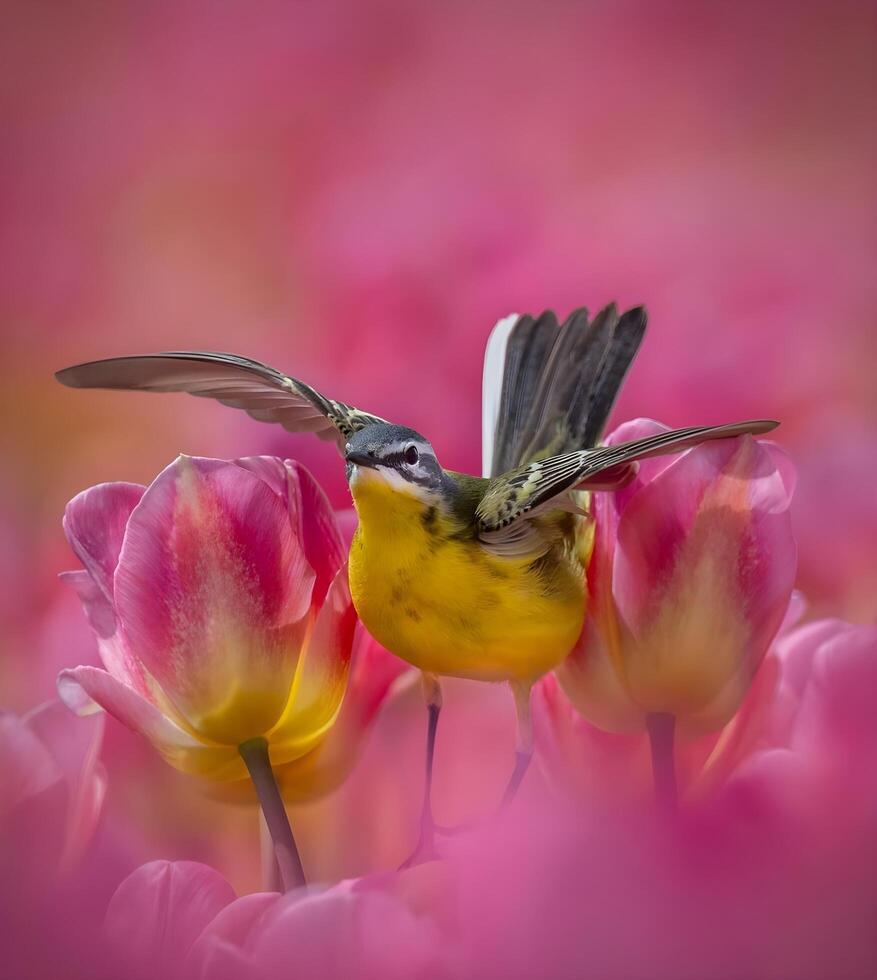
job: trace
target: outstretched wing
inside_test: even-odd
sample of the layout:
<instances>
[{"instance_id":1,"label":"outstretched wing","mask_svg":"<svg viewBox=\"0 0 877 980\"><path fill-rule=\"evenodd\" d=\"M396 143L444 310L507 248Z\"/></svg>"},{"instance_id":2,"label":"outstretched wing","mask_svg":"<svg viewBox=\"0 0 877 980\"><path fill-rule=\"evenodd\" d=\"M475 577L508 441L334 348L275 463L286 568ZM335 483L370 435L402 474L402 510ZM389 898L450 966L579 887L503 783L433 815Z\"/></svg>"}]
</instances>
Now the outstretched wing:
<instances>
[{"instance_id":1,"label":"outstretched wing","mask_svg":"<svg viewBox=\"0 0 877 980\"><path fill-rule=\"evenodd\" d=\"M756 420L717 426L693 427L669 431L618 445L562 454L533 462L492 479L477 509L478 535L483 545L498 554L513 555L537 554L547 546L545 535L533 519L549 509L579 510L568 495L573 490L612 490L625 485L635 474L637 461L655 456L679 452L706 441L735 437L746 434L759 435L773 430L779 423L771 420Z\"/></svg>"},{"instance_id":2,"label":"outstretched wing","mask_svg":"<svg viewBox=\"0 0 877 980\"><path fill-rule=\"evenodd\" d=\"M57 380L70 387L133 390L160 392L184 392L201 397L214 398L223 404L242 409L255 419L279 424L291 432L312 432L323 440L334 440L341 446L351 434L367 425L385 420L324 396L306 384L257 361L231 354L207 352L165 352L151 355L123 357L89 362L64 369L56 373Z\"/></svg>"}]
</instances>

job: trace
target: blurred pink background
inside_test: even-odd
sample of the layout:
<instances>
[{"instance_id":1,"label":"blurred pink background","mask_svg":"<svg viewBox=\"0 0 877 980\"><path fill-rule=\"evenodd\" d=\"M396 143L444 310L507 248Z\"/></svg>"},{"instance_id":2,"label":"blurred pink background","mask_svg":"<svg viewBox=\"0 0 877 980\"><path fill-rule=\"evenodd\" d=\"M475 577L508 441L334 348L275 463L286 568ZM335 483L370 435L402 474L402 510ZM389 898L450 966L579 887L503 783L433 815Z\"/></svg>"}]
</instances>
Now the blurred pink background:
<instances>
[{"instance_id":1,"label":"blurred pink background","mask_svg":"<svg viewBox=\"0 0 877 980\"><path fill-rule=\"evenodd\" d=\"M650 330L616 412L615 422L642 414L676 425L766 415L783 421L777 436L800 466L794 517L800 552L799 583L815 611L869 622L877 612L877 386L875 382L875 51L877 6L855 0L777 3L551 2L506 4L365 2L225 4L34 2L4 4L0 256L2 471L0 478L0 706L21 711L52 695L58 668L97 659L78 601L56 584L55 573L75 565L60 531L62 507L80 488L109 479L147 482L179 452L226 457L264 452L298 457L313 469L339 507L350 502L334 450L194 399L67 391L52 380L54 369L90 358L171 348L227 349L263 359L339 398L424 431L448 467L477 471L480 454L480 381L483 346L494 320L508 313L644 302L650 311ZM101 846L127 867L156 856L209 860L243 887L255 886L256 853L226 843L253 837L254 813L205 800L118 724L107 725L108 809ZM329 876L361 872L402 857L418 805L424 714L415 688L384 711L359 770L337 796L293 814L311 868ZM436 798L439 820L465 818L494 801L511 765L512 707L502 690L452 683L439 739ZM353 805L365 791L386 805ZM131 820L146 832L118 840Z\"/></svg>"}]
</instances>

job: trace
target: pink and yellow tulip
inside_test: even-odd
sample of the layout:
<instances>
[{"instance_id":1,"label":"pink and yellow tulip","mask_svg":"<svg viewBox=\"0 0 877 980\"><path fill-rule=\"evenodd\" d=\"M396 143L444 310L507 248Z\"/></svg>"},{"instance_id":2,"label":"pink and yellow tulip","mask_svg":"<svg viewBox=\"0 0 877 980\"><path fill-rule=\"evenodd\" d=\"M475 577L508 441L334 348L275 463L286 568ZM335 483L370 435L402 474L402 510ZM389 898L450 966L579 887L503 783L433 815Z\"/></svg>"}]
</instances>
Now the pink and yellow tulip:
<instances>
[{"instance_id":1,"label":"pink and yellow tulip","mask_svg":"<svg viewBox=\"0 0 877 980\"><path fill-rule=\"evenodd\" d=\"M347 584L344 546L332 512L319 486L303 466L271 457L252 457L231 462L180 456L147 487L121 483L102 484L79 494L68 505L63 523L69 542L85 569L64 576L78 591L96 635L105 669L83 666L61 672L58 683L62 699L81 713L103 708L151 741L168 762L180 770L220 780L237 780L247 776L238 746L256 738L265 738L273 765L296 761L317 747L335 723L346 687L356 620Z\"/></svg>"},{"instance_id":2,"label":"pink and yellow tulip","mask_svg":"<svg viewBox=\"0 0 877 980\"><path fill-rule=\"evenodd\" d=\"M795 476L790 461L775 447L747 437L699 446L680 456L644 461L634 481L619 493L595 495L595 542L587 577L591 601L588 618L578 645L557 672L561 685L580 712L597 726L613 732L641 731L649 715L673 715L681 727L695 732L714 731L726 724L738 708L787 610L794 579L797 556L788 513ZM658 423L640 419L621 426L608 441L612 443L641 437L663 429Z\"/></svg>"}]
</instances>

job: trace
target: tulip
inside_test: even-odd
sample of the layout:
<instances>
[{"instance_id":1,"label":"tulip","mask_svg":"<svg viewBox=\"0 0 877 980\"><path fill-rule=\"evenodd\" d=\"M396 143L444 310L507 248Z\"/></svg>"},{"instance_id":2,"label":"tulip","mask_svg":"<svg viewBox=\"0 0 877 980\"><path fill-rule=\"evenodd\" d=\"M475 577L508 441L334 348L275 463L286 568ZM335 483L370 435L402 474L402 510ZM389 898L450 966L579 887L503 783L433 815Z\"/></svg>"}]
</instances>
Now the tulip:
<instances>
[{"instance_id":1,"label":"tulip","mask_svg":"<svg viewBox=\"0 0 877 980\"><path fill-rule=\"evenodd\" d=\"M266 456L230 461L179 457L148 488L120 483L99 485L76 496L67 507L63 527L85 570L64 576L77 589L95 633L105 669L83 666L61 672L58 688L64 701L81 713L103 708L150 740L167 761L180 770L222 781L253 776L264 809L267 792L275 819L281 819L282 808L268 763L286 765L314 750L333 727L346 687L356 618L348 589L343 545L332 512L318 485L302 466Z\"/></svg>"},{"instance_id":2,"label":"tulip","mask_svg":"<svg viewBox=\"0 0 877 980\"><path fill-rule=\"evenodd\" d=\"M593 554L587 574L591 603L585 627L575 648L556 675L577 710L596 725L613 732L649 731L660 793L671 799L675 793L672 759L674 731L679 728L690 734L717 731L727 724L739 707L789 606L796 565L796 550L788 512L794 481L792 464L776 447L746 437L701 445L680 456L643 461L634 482L614 494L597 494L594 503L595 533ZM621 426L607 442L611 444L663 431L663 425L639 419Z\"/></svg>"}]
</instances>

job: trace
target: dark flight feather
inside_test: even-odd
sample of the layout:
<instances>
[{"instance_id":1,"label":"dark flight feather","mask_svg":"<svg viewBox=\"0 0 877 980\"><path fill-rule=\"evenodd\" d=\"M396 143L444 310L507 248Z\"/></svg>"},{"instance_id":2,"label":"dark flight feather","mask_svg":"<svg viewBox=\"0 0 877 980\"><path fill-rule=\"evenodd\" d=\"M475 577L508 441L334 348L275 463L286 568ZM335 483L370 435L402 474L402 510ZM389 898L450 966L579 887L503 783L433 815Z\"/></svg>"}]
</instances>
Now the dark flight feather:
<instances>
[{"instance_id":1,"label":"dark flight feather","mask_svg":"<svg viewBox=\"0 0 877 980\"><path fill-rule=\"evenodd\" d=\"M340 448L350 434L371 423L381 423L385 420L324 396L308 385L255 360L225 353L183 351L99 360L70 367L56 373L57 380L70 387L133 390L157 392L184 392L199 397L209 397L229 406L242 409L257 420L278 423L291 432L313 432L320 438L337 442Z\"/></svg>"},{"instance_id":2,"label":"dark flight feather","mask_svg":"<svg viewBox=\"0 0 877 980\"><path fill-rule=\"evenodd\" d=\"M519 317L508 332L502 320L489 342L485 360L492 370L502 367L501 395L493 433L484 433L493 443L488 475L495 476L535 459L592 446L600 438L625 375L638 348L645 330L646 314L641 307L629 311L619 318L615 305L611 303L589 322L586 308L575 310L560 327L552 311L544 312L537 320L528 315ZM504 356L500 364L496 364L492 344L504 344ZM485 397L498 380L485 377Z\"/></svg>"}]
</instances>

